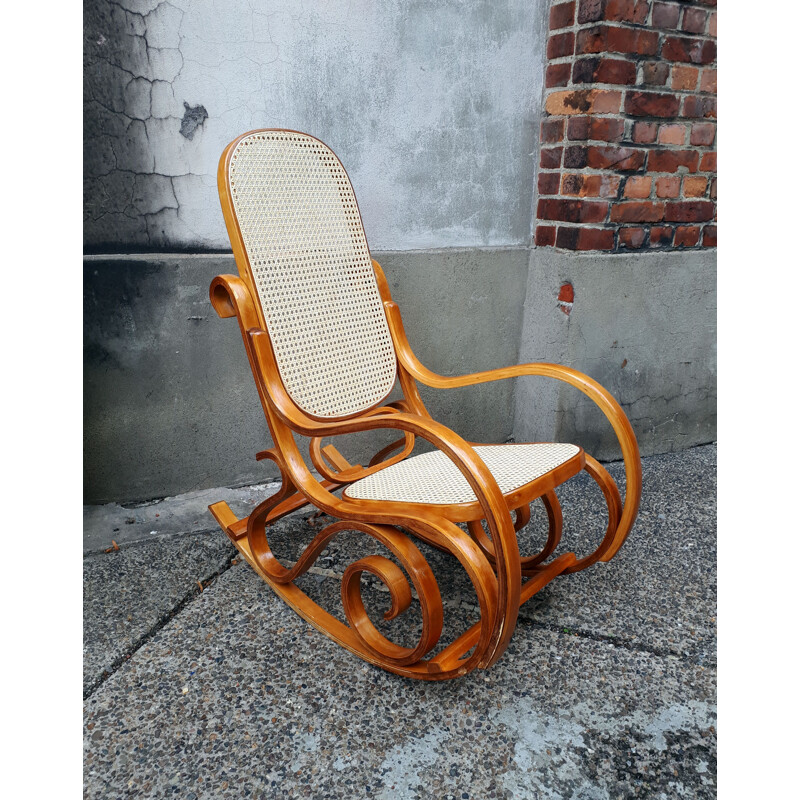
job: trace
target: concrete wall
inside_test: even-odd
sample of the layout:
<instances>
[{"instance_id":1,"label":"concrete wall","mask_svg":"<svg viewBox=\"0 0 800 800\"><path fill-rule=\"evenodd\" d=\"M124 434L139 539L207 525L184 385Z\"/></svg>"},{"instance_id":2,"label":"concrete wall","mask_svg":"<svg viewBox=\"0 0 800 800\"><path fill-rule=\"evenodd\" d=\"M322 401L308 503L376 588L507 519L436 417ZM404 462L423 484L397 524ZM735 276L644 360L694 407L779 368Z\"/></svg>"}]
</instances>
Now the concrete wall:
<instances>
[{"instance_id":1,"label":"concrete wall","mask_svg":"<svg viewBox=\"0 0 800 800\"><path fill-rule=\"evenodd\" d=\"M547 361L566 364L588 374L608 389L622 406L633 427L643 454L664 453L716 440L716 254L715 250L641 254L576 254L535 247L531 252L519 356L520 362ZM518 380L514 433L517 440L574 441L602 460L621 457L611 426L590 400L573 387L543 378L527 378ZM561 285L569 283L575 295L571 306L558 302Z\"/></svg>"},{"instance_id":2,"label":"concrete wall","mask_svg":"<svg viewBox=\"0 0 800 800\"><path fill-rule=\"evenodd\" d=\"M415 350L429 367L450 375L532 360L557 360L588 371L621 397L646 453L670 450L714 439L714 252L605 257L581 256L532 248L531 237L547 17L545 1L415 3L355 2L254 4L141 0L90 0L85 6L86 60L85 384L85 502L134 501L216 486L256 483L277 476L272 464L256 463L253 455L270 443L235 321L218 319L208 303L207 287L215 274L235 271L216 195L216 164L223 147L238 134L261 125L306 130L330 144L344 162L356 190L373 254L383 264ZM576 394L530 380L487 385L447 393L422 391L432 413L470 440L573 438L602 458L616 455L604 427ZM349 443L335 443L353 461L394 437L366 434ZM559 286L572 281L577 296L569 317L556 304Z\"/></svg>"}]
</instances>

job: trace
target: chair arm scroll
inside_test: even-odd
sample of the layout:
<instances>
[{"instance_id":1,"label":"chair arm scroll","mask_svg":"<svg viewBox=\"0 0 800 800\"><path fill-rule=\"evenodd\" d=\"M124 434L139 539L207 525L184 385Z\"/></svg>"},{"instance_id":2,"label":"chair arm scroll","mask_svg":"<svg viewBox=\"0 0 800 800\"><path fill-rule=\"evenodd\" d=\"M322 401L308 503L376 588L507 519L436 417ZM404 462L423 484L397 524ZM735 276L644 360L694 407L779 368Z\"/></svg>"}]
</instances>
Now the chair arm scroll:
<instances>
[{"instance_id":1,"label":"chair arm scroll","mask_svg":"<svg viewBox=\"0 0 800 800\"><path fill-rule=\"evenodd\" d=\"M210 301L215 310L221 318L237 317L244 337L246 330L262 327L259 315L248 287L240 277L233 275L227 274L215 277L210 286Z\"/></svg>"}]
</instances>

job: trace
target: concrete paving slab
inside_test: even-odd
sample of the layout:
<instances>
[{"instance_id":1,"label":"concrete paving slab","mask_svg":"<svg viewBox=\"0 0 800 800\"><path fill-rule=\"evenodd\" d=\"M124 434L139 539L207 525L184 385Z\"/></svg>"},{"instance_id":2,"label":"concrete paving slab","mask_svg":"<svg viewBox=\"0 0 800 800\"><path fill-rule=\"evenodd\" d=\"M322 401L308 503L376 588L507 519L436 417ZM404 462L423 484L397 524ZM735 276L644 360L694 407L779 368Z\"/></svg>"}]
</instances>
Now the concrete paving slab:
<instances>
[{"instance_id":1,"label":"concrete paving slab","mask_svg":"<svg viewBox=\"0 0 800 800\"><path fill-rule=\"evenodd\" d=\"M86 559L88 584L98 599L86 627L104 627L105 658L130 646L131 636L114 651L113 644L134 622L143 633L130 660L118 658L109 677L90 688L86 709L86 797L381 797L702 798L715 796L715 446L645 459L642 511L629 541L613 561L552 583L523 608L510 648L492 670L442 684L422 684L401 679L367 665L323 637L278 600L245 563L228 568L232 551L221 532L198 536L168 536ZM565 517L563 549L588 552L606 528L599 490L581 477L559 490ZM341 614L339 578L346 563L377 549L360 534L338 536L300 586L330 611ZM446 555L420 544L438 580L446 606L443 645L478 615L467 580ZM222 547L223 565L207 590L176 602L180 592L152 592L153 581L190 580L193 558L212 553L214 540ZM326 520L307 521L308 509L279 522L269 534L276 553L291 562ZM418 605L385 626L385 632L410 645L419 631ZM123 583L136 587L126 593L129 619L104 622L103 604L111 605ZM365 602L377 626L389 595L365 578ZM543 514L537 513L539 533L521 532L523 545L543 536ZM148 624L162 608L170 609L148 630ZM608 471L620 478L622 464L611 464ZM264 496L263 490L252 495L250 507ZM184 546L202 540L207 550ZM144 571L151 579L135 584Z\"/></svg>"},{"instance_id":2,"label":"concrete paving slab","mask_svg":"<svg viewBox=\"0 0 800 800\"><path fill-rule=\"evenodd\" d=\"M85 694L115 667L116 663L135 649L139 642L190 597L201 591L197 583L205 581L229 565L236 551L227 538L208 533L164 539L84 558L84 636L83 653Z\"/></svg>"},{"instance_id":3,"label":"concrete paving slab","mask_svg":"<svg viewBox=\"0 0 800 800\"><path fill-rule=\"evenodd\" d=\"M85 797L130 797L239 798L243 797L510 798L714 797L716 763L714 695L715 670L681 659L521 624L507 653L493 669L441 684L426 684L398 678L363 663L320 635L269 592L246 564L232 567L164 627L94 693L85 704Z\"/></svg>"}]
</instances>

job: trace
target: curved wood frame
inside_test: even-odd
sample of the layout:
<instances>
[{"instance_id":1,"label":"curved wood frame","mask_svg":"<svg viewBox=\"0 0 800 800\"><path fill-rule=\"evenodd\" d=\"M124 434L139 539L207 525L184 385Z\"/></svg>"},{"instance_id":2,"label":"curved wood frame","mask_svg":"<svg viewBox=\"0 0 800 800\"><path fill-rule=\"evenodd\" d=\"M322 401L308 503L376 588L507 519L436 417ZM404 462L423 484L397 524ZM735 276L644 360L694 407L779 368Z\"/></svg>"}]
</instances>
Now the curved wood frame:
<instances>
[{"instance_id":1,"label":"curved wood frame","mask_svg":"<svg viewBox=\"0 0 800 800\"><path fill-rule=\"evenodd\" d=\"M637 442L625 414L610 394L593 379L567 367L540 362L456 377L439 376L423 366L413 354L381 267L372 262L397 356L397 372L404 399L347 417L321 420L306 413L293 402L281 380L228 188L227 174L230 155L243 136L228 145L220 160L218 183L222 209L240 276L222 275L212 280L209 297L220 318L236 317L275 447L257 455L275 462L282 476L282 487L244 519L237 519L225 502L213 504L209 509L245 558L278 595L315 627L366 661L406 677L439 681L492 665L506 649L515 627L519 606L559 574L573 573L600 560L607 561L621 548L635 520L641 492L641 467ZM444 389L527 375L550 377L572 385L591 398L605 414L618 437L625 462L626 492L624 507L617 486L606 470L583 450L560 467L505 495L471 444L429 416L415 382ZM360 577L365 571L375 576L389 589L392 605L385 618L393 619L411 605L410 584L396 563L381 555L367 556L346 567L341 590L347 625L324 610L293 583L311 566L330 540L344 530L356 530L382 544L403 567L417 593L423 620L421 637L415 648L400 647L383 636L368 619L360 593ZM442 505L364 500L336 496L333 491L403 459L411 453L417 436L429 441L457 466L475 493L476 502ZM580 559L568 552L545 564L560 540L562 519L554 488L585 468L601 488L608 507L608 528L596 551ZM466 570L476 594L481 619L432 658L442 628L443 611L438 586L422 554L405 531L454 556ZM317 534L291 569L282 566L270 549L266 532L271 523L308 503L337 520ZM332 445L322 447L322 438L381 428L400 430L403 436L374 455L366 467L349 464ZM530 519L529 503L541 497L549 519L548 540L540 553L521 557L515 535ZM310 459L322 480L311 474L292 433L310 437ZM456 522L467 522L468 533L461 529Z\"/></svg>"}]
</instances>

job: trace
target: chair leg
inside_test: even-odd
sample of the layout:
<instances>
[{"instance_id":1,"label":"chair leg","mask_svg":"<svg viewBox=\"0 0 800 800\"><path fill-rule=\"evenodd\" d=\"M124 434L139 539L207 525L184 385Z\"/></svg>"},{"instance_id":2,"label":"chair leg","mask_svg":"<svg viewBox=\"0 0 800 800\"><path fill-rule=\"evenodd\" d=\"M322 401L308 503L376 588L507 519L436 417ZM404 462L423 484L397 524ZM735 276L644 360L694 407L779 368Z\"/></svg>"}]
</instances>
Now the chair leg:
<instances>
[{"instance_id":1,"label":"chair leg","mask_svg":"<svg viewBox=\"0 0 800 800\"><path fill-rule=\"evenodd\" d=\"M579 560L564 573L568 574L582 570L602 559L612 545L619 526L622 513L622 502L616 483L604 467L595 459L587 453L585 457L586 461L585 470L599 485L605 498L608 510L608 525L604 537L595 551Z\"/></svg>"},{"instance_id":2,"label":"chair leg","mask_svg":"<svg viewBox=\"0 0 800 800\"><path fill-rule=\"evenodd\" d=\"M548 537L543 549L534 555L521 557L520 561L523 576L531 576L537 574L537 566L552 554L559 543L562 533L563 519L559 502L554 492L550 490L541 497L544 506L548 517ZM495 566L494 548L492 542L485 532L481 521L471 521L467 523L470 533L487 559ZM513 510L515 514L514 529L518 533L530 520L531 514L529 504Z\"/></svg>"}]
</instances>

